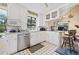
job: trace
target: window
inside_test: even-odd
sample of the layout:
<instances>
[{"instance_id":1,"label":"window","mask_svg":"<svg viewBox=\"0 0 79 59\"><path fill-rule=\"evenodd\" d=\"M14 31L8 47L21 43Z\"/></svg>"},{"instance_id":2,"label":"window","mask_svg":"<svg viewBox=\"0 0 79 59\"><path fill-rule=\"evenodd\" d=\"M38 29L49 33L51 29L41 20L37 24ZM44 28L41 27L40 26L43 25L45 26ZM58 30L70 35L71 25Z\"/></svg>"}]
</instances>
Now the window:
<instances>
[{"instance_id":1,"label":"window","mask_svg":"<svg viewBox=\"0 0 79 59\"><path fill-rule=\"evenodd\" d=\"M68 29L68 27L69 23L67 22L59 22L58 25L58 30L61 31L67 31Z\"/></svg>"},{"instance_id":2,"label":"window","mask_svg":"<svg viewBox=\"0 0 79 59\"><path fill-rule=\"evenodd\" d=\"M36 18L34 17L28 16L27 23L27 28L30 30L35 30L36 28Z\"/></svg>"},{"instance_id":3,"label":"window","mask_svg":"<svg viewBox=\"0 0 79 59\"><path fill-rule=\"evenodd\" d=\"M0 33L4 32L6 29L7 16L7 11L3 9L0 9Z\"/></svg>"}]
</instances>

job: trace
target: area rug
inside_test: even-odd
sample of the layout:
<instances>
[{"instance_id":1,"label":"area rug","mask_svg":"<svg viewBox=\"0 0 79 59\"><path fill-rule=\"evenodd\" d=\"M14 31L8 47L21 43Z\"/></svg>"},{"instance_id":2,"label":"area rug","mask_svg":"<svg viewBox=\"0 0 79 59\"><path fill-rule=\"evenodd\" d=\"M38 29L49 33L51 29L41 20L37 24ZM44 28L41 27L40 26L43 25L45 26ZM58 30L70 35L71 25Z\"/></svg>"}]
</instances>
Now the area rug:
<instances>
[{"instance_id":1,"label":"area rug","mask_svg":"<svg viewBox=\"0 0 79 59\"><path fill-rule=\"evenodd\" d=\"M67 48L58 48L55 52L59 53L61 55L79 55L79 52L77 51L71 50Z\"/></svg>"},{"instance_id":2,"label":"area rug","mask_svg":"<svg viewBox=\"0 0 79 59\"><path fill-rule=\"evenodd\" d=\"M44 47L44 46L40 44L36 44L38 45L35 45L29 48L29 50L32 54L33 53L40 49Z\"/></svg>"}]
</instances>

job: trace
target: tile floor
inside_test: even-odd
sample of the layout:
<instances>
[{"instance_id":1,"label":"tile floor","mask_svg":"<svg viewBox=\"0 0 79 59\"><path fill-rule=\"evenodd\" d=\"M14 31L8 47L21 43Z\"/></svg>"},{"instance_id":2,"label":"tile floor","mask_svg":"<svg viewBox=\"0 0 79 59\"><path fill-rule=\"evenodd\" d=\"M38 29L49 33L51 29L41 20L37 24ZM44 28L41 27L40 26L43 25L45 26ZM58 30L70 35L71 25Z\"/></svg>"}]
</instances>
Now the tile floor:
<instances>
[{"instance_id":1,"label":"tile floor","mask_svg":"<svg viewBox=\"0 0 79 59\"><path fill-rule=\"evenodd\" d=\"M44 47L40 49L33 53L30 52L29 49L24 50L13 55L60 55L54 51L58 48L56 46L50 43L46 42L42 42L41 44L45 46Z\"/></svg>"}]
</instances>

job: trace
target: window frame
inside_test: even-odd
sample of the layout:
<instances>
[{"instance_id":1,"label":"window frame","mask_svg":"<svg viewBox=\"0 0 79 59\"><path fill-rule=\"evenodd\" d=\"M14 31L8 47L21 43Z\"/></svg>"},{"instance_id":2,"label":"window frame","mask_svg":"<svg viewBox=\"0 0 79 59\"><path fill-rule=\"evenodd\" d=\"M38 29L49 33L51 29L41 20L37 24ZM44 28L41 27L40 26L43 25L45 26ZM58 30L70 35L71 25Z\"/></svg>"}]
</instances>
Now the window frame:
<instances>
[{"instance_id":1,"label":"window frame","mask_svg":"<svg viewBox=\"0 0 79 59\"><path fill-rule=\"evenodd\" d=\"M6 11L6 20L4 20L5 22L4 26L5 24L5 30L2 32L0 32L1 33L5 33L3 32L7 31L7 23L8 15L8 11L6 9L0 8L2 10Z\"/></svg>"},{"instance_id":2,"label":"window frame","mask_svg":"<svg viewBox=\"0 0 79 59\"><path fill-rule=\"evenodd\" d=\"M27 27L29 30L35 30L36 29L36 17L32 17L32 16L26 16L30 18L27 18ZM29 20L31 20L29 21ZM29 23L28 23L29 22Z\"/></svg>"}]
</instances>

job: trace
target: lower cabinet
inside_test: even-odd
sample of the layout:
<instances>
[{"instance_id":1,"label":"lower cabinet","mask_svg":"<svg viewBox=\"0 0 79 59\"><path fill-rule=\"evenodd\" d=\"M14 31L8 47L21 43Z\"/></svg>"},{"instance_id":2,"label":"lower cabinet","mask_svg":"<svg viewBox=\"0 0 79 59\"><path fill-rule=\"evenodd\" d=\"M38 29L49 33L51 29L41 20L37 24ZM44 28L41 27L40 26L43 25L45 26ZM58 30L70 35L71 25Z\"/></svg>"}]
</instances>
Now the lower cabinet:
<instances>
[{"instance_id":1,"label":"lower cabinet","mask_svg":"<svg viewBox=\"0 0 79 59\"><path fill-rule=\"evenodd\" d=\"M29 47L29 44L30 46L33 46L44 41L47 41L53 44L55 44L55 45L60 46L60 44L61 42L60 42L60 35L59 32L53 32L53 31L39 31L39 32L32 32L29 35L25 34L24 35L22 34L22 35L20 35L19 39L18 38L17 36L18 34L15 33L14 34L8 34L5 37L2 41L0 41L0 46L1 46L1 44L2 44L2 47L0 47L0 54L11 54L17 52L17 51L27 47ZM18 45L18 42L19 42L19 45ZM3 42L3 43L1 43L1 42ZM2 48L2 47L4 47ZM18 40L19 40L19 41ZM1 51L2 50L2 51Z\"/></svg>"},{"instance_id":2,"label":"lower cabinet","mask_svg":"<svg viewBox=\"0 0 79 59\"><path fill-rule=\"evenodd\" d=\"M45 32L32 32L34 33L30 33L30 46L32 46L44 41L45 41L44 36L45 38L44 33Z\"/></svg>"},{"instance_id":3,"label":"lower cabinet","mask_svg":"<svg viewBox=\"0 0 79 59\"><path fill-rule=\"evenodd\" d=\"M0 54L2 55L11 54L15 52L17 52L17 35L15 34L8 34L6 35L2 38L0 40Z\"/></svg>"},{"instance_id":4,"label":"lower cabinet","mask_svg":"<svg viewBox=\"0 0 79 59\"><path fill-rule=\"evenodd\" d=\"M5 40L2 38L0 38L0 55L8 54L7 53L7 40Z\"/></svg>"},{"instance_id":5,"label":"lower cabinet","mask_svg":"<svg viewBox=\"0 0 79 59\"><path fill-rule=\"evenodd\" d=\"M18 51L28 47L30 46L30 42L29 35L25 33L26 34L22 33L10 33L6 35L5 36L4 38L0 40L0 46L1 50L0 48L0 54L3 54L1 55L6 54L12 54ZM17 36L20 35L19 37Z\"/></svg>"},{"instance_id":6,"label":"lower cabinet","mask_svg":"<svg viewBox=\"0 0 79 59\"><path fill-rule=\"evenodd\" d=\"M49 41L48 42L53 44L57 46L58 48L60 45L60 36L59 32L53 32L49 31L51 32L47 32L48 39L45 41Z\"/></svg>"},{"instance_id":7,"label":"lower cabinet","mask_svg":"<svg viewBox=\"0 0 79 59\"><path fill-rule=\"evenodd\" d=\"M15 52L17 52L17 34L8 34L6 37L6 42L7 52L6 50L7 54L11 54Z\"/></svg>"},{"instance_id":8,"label":"lower cabinet","mask_svg":"<svg viewBox=\"0 0 79 59\"><path fill-rule=\"evenodd\" d=\"M60 41L60 36L59 32L47 31L38 31L40 32L36 32L30 33L30 45L32 46L44 41L46 41L59 47L61 42Z\"/></svg>"},{"instance_id":9,"label":"lower cabinet","mask_svg":"<svg viewBox=\"0 0 79 59\"><path fill-rule=\"evenodd\" d=\"M35 33L30 33L30 46L32 46L38 44L40 42L38 40L40 39L39 34L34 32Z\"/></svg>"}]
</instances>

